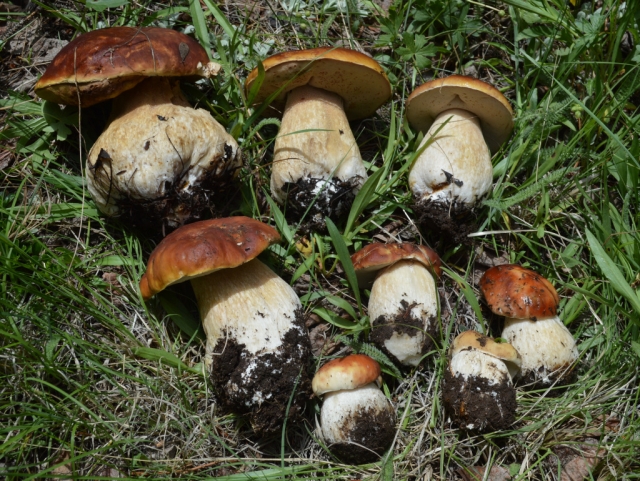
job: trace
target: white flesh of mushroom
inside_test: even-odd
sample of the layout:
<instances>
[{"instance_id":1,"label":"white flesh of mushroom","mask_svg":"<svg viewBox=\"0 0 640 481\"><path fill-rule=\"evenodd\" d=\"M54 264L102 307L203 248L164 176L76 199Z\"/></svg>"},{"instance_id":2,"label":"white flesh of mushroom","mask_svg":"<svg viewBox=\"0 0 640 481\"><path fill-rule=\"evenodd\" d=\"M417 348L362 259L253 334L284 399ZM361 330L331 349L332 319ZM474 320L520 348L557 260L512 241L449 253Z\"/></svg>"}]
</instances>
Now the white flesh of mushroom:
<instances>
[{"instance_id":1,"label":"white flesh of mushroom","mask_svg":"<svg viewBox=\"0 0 640 481\"><path fill-rule=\"evenodd\" d=\"M546 384L552 383L550 375L559 370L570 367L578 357L578 352L575 340L558 316L535 320L506 318L502 335L520 354L522 358L521 372L523 377L532 372L538 380Z\"/></svg>"},{"instance_id":2,"label":"white flesh of mushroom","mask_svg":"<svg viewBox=\"0 0 640 481\"><path fill-rule=\"evenodd\" d=\"M275 152L271 180L271 191L274 199L283 204L287 195L283 188L286 183L294 183L302 179L315 179L326 180L332 178L353 183L355 193L366 179L367 175L359 150L343 109L343 100L336 94L320 89L308 86L301 86L289 92L280 130L274 146ZM313 131L303 132L309 129Z\"/></svg>"},{"instance_id":3,"label":"white flesh of mushroom","mask_svg":"<svg viewBox=\"0 0 640 481\"><path fill-rule=\"evenodd\" d=\"M490 153L483 136L478 118L467 110L452 109L441 113L430 128L419 147L422 147L428 140L432 142L419 156L409 174L409 184L415 196L420 200L430 200L438 202L448 202L457 201L471 206L486 195L492 184L492 167Z\"/></svg>"},{"instance_id":4,"label":"white flesh of mushroom","mask_svg":"<svg viewBox=\"0 0 640 481\"><path fill-rule=\"evenodd\" d=\"M403 365L417 366L422 358L422 348L425 338L425 333L432 327L431 323L436 322L438 310L438 297L435 282L429 270L420 262L409 260L402 260L386 268L379 273L372 287L368 306L369 316L372 322L383 316L392 322L403 310L402 301L413 307L410 313L416 318L424 321L423 330L416 330L413 335L395 332L391 338L385 341L385 348L399 360Z\"/></svg>"},{"instance_id":5,"label":"white flesh of mushroom","mask_svg":"<svg viewBox=\"0 0 640 481\"><path fill-rule=\"evenodd\" d=\"M454 376L459 375L467 381L470 376L477 377L481 377L488 380L489 384L500 384L505 383L512 385L511 375L507 366L503 361L488 354L477 350L462 350L454 355L451 359L449 369Z\"/></svg>"}]
</instances>

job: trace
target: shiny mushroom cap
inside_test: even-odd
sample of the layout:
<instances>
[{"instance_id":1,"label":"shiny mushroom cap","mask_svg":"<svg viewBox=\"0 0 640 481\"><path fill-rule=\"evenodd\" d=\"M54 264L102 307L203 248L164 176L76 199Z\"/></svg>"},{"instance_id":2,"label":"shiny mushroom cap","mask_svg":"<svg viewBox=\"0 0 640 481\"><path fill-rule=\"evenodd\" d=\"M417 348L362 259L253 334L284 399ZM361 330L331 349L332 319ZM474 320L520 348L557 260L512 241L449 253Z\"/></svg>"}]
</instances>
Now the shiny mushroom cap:
<instances>
[{"instance_id":1,"label":"shiny mushroom cap","mask_svg":"<svg viewBox=\"0 0 640 481\"><path fill-rule=\"evenodd\" d=\"M559 302L559 295L551 283L538 273L515 264L507 264L489 268L480 279L480 289L493 313L513 319L529 319L534 320L556 316Z\"/></svg>"},{"instance_id":2,"label":"shiny mushroom cap","mask_svg":"<svg viewBox=\"0 0 640 481\"><path fill-rule=\"evenodd\" d=\"M481 352L503 361L507 367L512 378L516 375L520 368L522 361L520 354L511 344L505 342L499 343L493 339L474 330L470 330L462 333L457 336L452 343L449 350L449 357L450 359L460 352L472 350Z\"/></svg>"},{"instance_id":3,"label":"shiny mushroom cap","mask_svg":"<svg viewBox=\"0 0 640 481\"><path fill-rule=\"evenodd\" d=\"M361 354L353 354L348 356L330 361L320 368L315 375L312 381L312 388L314 393L318 396L331 392L345 390L351 390L359 388L375 382L380 378L381 370L379 364L373 359L368 356Z\"/></svg>"},{"instance_id":4,"label":"shiny mushroom cap","mask_svg":"<svg viewBox=\"0 0 640 481\"><path fill-rule=\"evenodd\" d=\"M357 51L341 48L320 47L313 49L279 53L264 60L263 64L265 73L254 101L255 104L260 104L273 94L280 90L279 94L272 100L270 115L276 114L274 110L283 112L286 101L287 93L297 87L305 85L329 91L337 94L344 100L344 111L349 120L363 118L371 115L391 97L391 85L381 66L370 57ZM258 67L250 73L245 82L245 89L247 96L260 80Z\"/></svg>"},{"instance_id":5,"label":"shiny mushroom cap","mask_svg":"<svg viewBox=\"0 0 640 481\"><path fill-rule=\"evenodd\" d=\"M487 145L492 152L497 151L510 135L514 125L513 120L513 111L507 99L494 87L480 80L464 76L454 75L449 77L432 80L416 88L407 99L406 109L408 122L416 129L425 132L430 128L438 115L445 111L453 109L461 109L474 113L480 120L482 131Z\"/></svg>"},{"instance_id":6,"label":"shiny mushroom cap","mask_svg":"<svg viewBox=\"0 0 640 481\"><path fill-rule=\"evenodd\" d=\"M183 226L166 236L152 252L147 265L147 269L140 282L140 290L144 299L150 298L170 285L206 275L222 269L237 267L255 258L271 244L281 239L278 232L272 227L259 221L246 217L231 217L197 222Z\"/></svg>"},{"instance_id":7,"label":"shiny mushroom cap","mask_svg":"<svg viewBox=\"0 0 640 481\"><path fill-rule=\"evenodd\" d=\"M78 105L79 96L84 108L115 97L123 92L132 88L147 77L187 77L192 78L207 77L217 72L215 63L210 64L206 51L198 42L186 35L170 29L151 27L136 28L132 27L115 27L97 30L80 35L60 50L36 85L34 90L38 96L46 100L67 105Z\"/></svg>"},{"instance_id":8,"label":"shiny mushroom cap","mask_svg":"<svg viewBox=\"0 0 640 481\"><path fill-rule=\"evenodd\" d=\"M359 287L364 288L370 285L373 281L377 272L382 269L402 260L413 260L419 262L429 269L435 277L440 277L441 273L441 261L437 253L433 250L425 246L408 243L391 243L387 244L379 243L374 243L368 245L351 256L351 259L357 276Z\"/></svg>"}]
</instances>

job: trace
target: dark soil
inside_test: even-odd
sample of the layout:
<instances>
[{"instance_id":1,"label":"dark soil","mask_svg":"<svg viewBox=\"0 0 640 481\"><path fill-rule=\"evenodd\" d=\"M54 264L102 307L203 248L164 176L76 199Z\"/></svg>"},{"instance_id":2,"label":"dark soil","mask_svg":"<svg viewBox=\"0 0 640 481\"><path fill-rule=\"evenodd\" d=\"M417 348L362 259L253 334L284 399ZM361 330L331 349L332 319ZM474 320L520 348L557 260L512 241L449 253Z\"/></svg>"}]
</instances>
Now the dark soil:
<instances>
[{"instance_id":1,"label":"dark soil","mask_svg":"<svg viewBox=\"0 0 640 481\"><path fill-rule=\"evenodd\" d=\"M356 444L346 443L337 443L329 446L332 453L343 462L349 464L363 464L377 461L391 445L395 435L395 419L392 413L388 411L379 411L372 409L367 409L357 413L354 417L352 425L356 426L349 434L349 439Z\"/></svg>"},{"instance_id":2,"label":"dark soil","mask_svg":"<svg viewBox=\"0 0 640 481\"><path fill-rule=\"evenodd\" d=\"M246 414L255 432L259 437L280 431L286 417L289 424L304 420L304 408L311 395L311 379L313 372L311 348L304 322L303 314L300 309L296 314L295 328L290 329L284 338L283 343L277 351L259 356L259 361L254 369L248 369L249 365L255 360L256 356L248 352L243 344L237 344L232 337L220 339L215 347L214 352L211 378L216 390L219 403L225 411ZM262 393L262 401L253 400L255 393ZM291 405L287 416L287 407L291 399Z\"/></svg>"},{"instance_id":3,"label":"dark soil","mask_svg":"<svg viewBox=\"0 0 640 481\"><path fill-rule=\"evenodd\" d=\"M546 389L553 384L554 388L549 392L548 396L557 396L561 395L567 385L572 384L577 376L575 362L573 365L565 366L551 373L546 372L545 368L541 366L537 371L530 371L516 380L517 386L523 386L528 390Z\"/></svg>"},{"instance_id":4,"label":"dark soil","mask_svg":"<svg viewBox=\"0 0 640 481\"><path fill-rule=\"evenodd\" d=\"M492 432L507 429L514 423L517 404L515 388L505 383L491 385L487 379L470 375L466 382L462 376L453 376L448 368L446 368L443 385L443 402L446 412L460 429L476 432ZM473 429L466 428L469 425L474 425ZM491 394L495 392L495 397Z\"/></svg>"},{"instance_id":5,"label":"dark soil","mask_svg":"<svg viewBox=\"0 0 640 481\"><path fill-rule=\"evenodd\" d=\"M412 337L423 331L425 335L421 350L421 354L423 355L434 349L440 336L439 328L436 317L432 317L427 320L429 328L425 331L425 321L414 316L411 311L416 304L409 304L406 300L402 300L400 311L393 319L385 316L380 316L372 322L372 329L369 336L370 341L386 354L391 360L400 365L399 360L385 348L385 342L392 337L395 332L400 335L405 334Z\"/></svg>"},{"instance_id":6,"label":"dark soil","mask_svg":"<svg viewBox=\"0 0 640 481\"><path fill-rule=\"evenodd\" d=\"M418 221L418 226L425 237L435 246L439 241L440 246L447 248L457 245L472 245L472 239L467 236L476 230L476 216L475 211L462 203L455 202L451 203L435 202L428 200L423 200L413 204L412 208Z\"/></svg>"}]
</instances>

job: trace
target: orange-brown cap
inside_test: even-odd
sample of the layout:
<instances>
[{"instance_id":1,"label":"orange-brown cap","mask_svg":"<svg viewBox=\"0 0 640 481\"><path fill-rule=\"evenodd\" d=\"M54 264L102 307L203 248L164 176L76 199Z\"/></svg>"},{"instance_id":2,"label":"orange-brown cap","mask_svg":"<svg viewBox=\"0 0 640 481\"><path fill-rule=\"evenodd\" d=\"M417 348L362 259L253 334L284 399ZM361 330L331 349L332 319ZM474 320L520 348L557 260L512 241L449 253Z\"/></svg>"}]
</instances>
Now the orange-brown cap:
<instances>
[{"instance_id":1,"label":"orange-brown cap","mask_svg":"<svg viewBox=\"0 0 640 481\"><path fill-rule=\"evenodd\" d=\"M336 93L343 99L345 114L349 120L363 118L371 115L391 97L391 85L381 66L372 58L362 53L350 49L323 47L306 50L285 52L269 57L263 61L265 73L264 79L254 100L255 105L263 102L282 87L281 91L271 103L272 110L268 114L273 115L284 110L287 92L297 87L306 85ZM259 71L257 67L250 73L245 82L245 89L247 96L259 78Z\"/></svg>"},{"instance_id":2,"label":"orange-brown cap","mask_svg":"<svg viewBox=\"0 0 640 481\"><path fill-rule=\"evenodd\" d=\"M348 356L330 361L320 368L315 375L312 381L312 388L317 397L326 393L335 391L356 389L376 381L380 378L381 372L379 364L373 359L368 356L361 354L353 354Z\"/></svg>"},{"instance_id":3,"label":"orange-brown cap","mask_svg":"<svg viewBox=\"0 0 640 481\"><path fill-rule=\"evenodd\" d=\"M391 243L387 244L379 243L374 243L368 245L351 256L351 259L357 276L359 287L364 288L368 286L373 282L376 272L397 262L403 260L414 260L421 263L430 270L435 277L440 277L441 273L441 260L435 251L425 246L408 243Z\"/></svg>"},{"instance_id":4,"label":"orange-brown cap","mask_svg":"<svg viewBox=\"0 0 640 481\"><path fill-rule=\"evenodd\" d=\"M409 96L406 103L407 120L416 129L425 132L429 129L439 114L449 109L461 109L469 111L478 116L486 143L492 152L496 152L509 137L514 126L512 109L508 100L494 87L480 80L470 77L458 75L432 80L416 88Z\"/></svg>"},{"instance_id":5,"label":"orange-brown cap","mask_svg":"<svg viewBox=\"0 0 640 481\"><path fill-rule=\"evenodd\" d=\"M536 320L540 318L546 318L556 316L559 298L556 290L551 283L538 273L515 264L507 264L489 268L480 279L480 288L491 310L496 314L511 318Z\"/></svg>"},{"instance_id":6,"label":"orange-brown cap","mask_svg":"<svg viewBox=\"0 0 640 481\"><path fill-rule=\"evenodd\" d=\"M152 252L147 265L147 269L140 282L140 290L144 299L148 299L172 284L186 281L192 278L203 276L221 269L237 267L255 258L271 244L281 239L278 232L272 227L259 221L246 217L231 217L197 222L183 226L166 236Z\"/></svg>"},{"instance_id":7,"label":"orange-brown cap","mask_svg":"<svg viewBox=\"0 0 640 481\"><path fill-rule=\"evenodd\" d=\"M81 106L86 107L113 98L136 85L149 76L188 77L198 77L205 76L203 68L209 61L206 51L198 42L186 35L170 29L151 27L138 28L130 27L112 27L93 31L79 36L60 50L35 86L35 93L45 100L68 105L78 105L78 91L81 98Z\"/></svg>"}]
</instances>

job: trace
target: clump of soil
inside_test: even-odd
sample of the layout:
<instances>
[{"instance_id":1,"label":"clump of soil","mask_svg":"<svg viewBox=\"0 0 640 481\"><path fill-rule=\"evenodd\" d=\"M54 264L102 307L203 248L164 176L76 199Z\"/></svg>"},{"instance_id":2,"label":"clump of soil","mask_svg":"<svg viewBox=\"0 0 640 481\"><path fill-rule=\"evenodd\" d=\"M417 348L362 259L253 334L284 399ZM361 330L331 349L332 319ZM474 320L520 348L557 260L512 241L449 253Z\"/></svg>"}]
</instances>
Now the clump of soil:
<instances>
[{"instance_id":1,"label":"clump of soil","mask_svg":"<svg viewBox=\"0 0 640 481\"><path fill-rule=\"evenodd\" d=\"M447 413L451 418L455 425L464 430L478 432L489 432L507 429L515 422L516 401L516 394L514 386L504 383L491 384L486 378L470 375L466 381L462 375L454 376L447 367L445 371L443 386L443 404Z\"/></svg>"},{"instance_id":2,"label":"clump of soil","mask_svg":"<svg viewBox=\"0 0 640 481\"><path fill-rule=\"evenodd\" d=\"M455 245L470 245L473 241L467 236L476 230L476 215L473 209L469 208L466 204L460 202L454 201L450 203L446 202L437 202L427 199L416 202L412 207L418 220L418 226L425 236L435 242L439 240L443 246L449 247Z\"/></svg>"},{"instance_id":3,"label":"clump of soil","mask_svg":"<svg viewBox=\"0 0 640 481\"><path fill-rule=\"evenodd\" d=\"M311 380L313 369L310 341L305 328L302 310L297 310L294 326L285 335L281 346L274 352L255 355L246 350L245 345L236 343L232 336L223 336L217 343L214 349L211 378L216 390L218 401L224 410L247 415L255 432L260 436L277 432L281 429L286 417L288 423L302 421L305 405L311 396ZM287 417L287 407L291 399L291 403Z\"/></svg>"},{"instance_id":4,"label":"clump of soil","mask_svg":"<svg viewBox=\"0 0 640 481\"><path fill-rule=\"evenodd\" d=\"M423 339L421 353L423 355L433 350L436 345L436 341L440 336L439 327L436 318L432 316L426 321L415 316L412 311L416 304L410 304L405 300L401 300L401 309L395 317L384 316L380 316L372 322L372 329L369 336L369 340L373 343L391 359L396 364L401 365L400 361L385 347L385 342L393 337L394 333L401 335L405 334L410 337L414 337L423 334Z\"/></svg>"},{"instance_id":5,"label":"clump of soil","mask_svg":"<svg viewBox=\"0 0 640 481\"><path fill-rule=\"evenodd\" d=\"M326 232L326 224L324 218L329 216L332 220L337 221L347 216L355 197L354 189L360 182L359 178L349 181L343 181L337 178L327 179L303 178L294 183L290 182L283 185L283 189L287 194L285 213L286 218L298 223L304 217L304 221L301 227L301 233L320 232Z\"/></svg>"},{"instance_id":6,"label":"clump of soil","mask_svg":"<svg viewBox=\"0 0 640 481\"><path fill-rule=\"evenodd\" d=\"M337 443L329 446L332 453L343 462L349 464L363 464L377 461L389 447L393 441L395 434L395 420L393 414L388 411L380 411L372 409L364 409L355 415L351 424L354 428L350 432L349 438L353 443Z\"/></svg>"}]
</instances>

